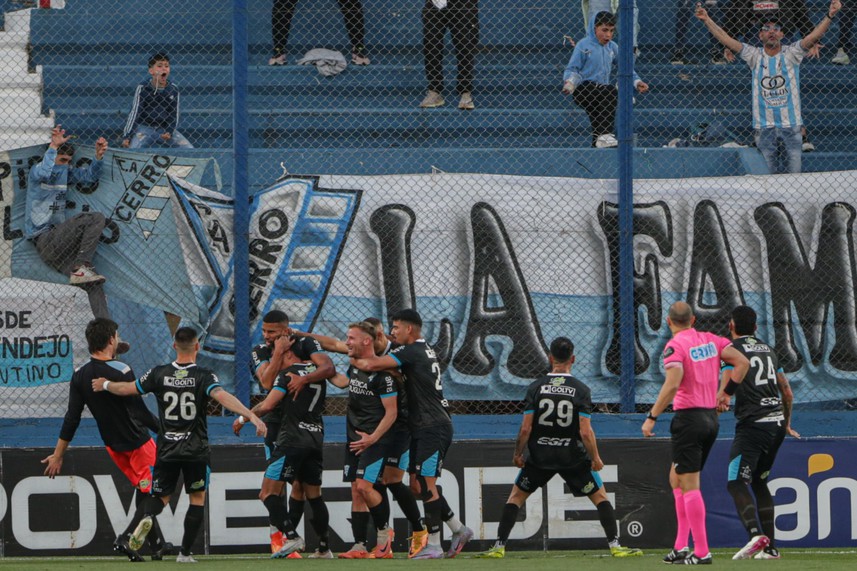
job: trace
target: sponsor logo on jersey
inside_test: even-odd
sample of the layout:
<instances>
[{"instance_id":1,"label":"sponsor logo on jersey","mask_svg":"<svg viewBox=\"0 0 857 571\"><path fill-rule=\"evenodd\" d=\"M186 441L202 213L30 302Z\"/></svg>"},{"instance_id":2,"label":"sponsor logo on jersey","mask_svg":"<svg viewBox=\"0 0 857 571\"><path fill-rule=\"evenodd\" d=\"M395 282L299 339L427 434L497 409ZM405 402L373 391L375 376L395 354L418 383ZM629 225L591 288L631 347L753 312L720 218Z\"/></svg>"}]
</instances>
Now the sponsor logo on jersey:
<instances>
[{"instance_id":1,"label":"sponsor logo on jersey","mask_svg":"<svg viewBox=\"0 0 857 571\"><path fill-rule=\"evenodd\" d=\"M304 422L299 422L298 427L301 429L311 432L323 432L323 427L317 424L308 423Z\"/></svg>"},{"instance_id":2,"label":"sponsor logo on jersey","mask_svg":"<svg viewBox=\"0 0 857 571\"><path fill-rule=\"evenodd\" d=\"M549 394L571 396L573 397L576 393L576 389L574 387L562 386L542 385L540 388L540 394Z\"/></svg>"},{"instance_id":3,"label":"sponsor logo on jersey","mask_svg":"<svg viewBox=\"0 0 857 571\"><path fill-rule=\"evenodd\" d=\"M691 359L697 362L706 360L718 356L717 349L713 342L709 342L709 343L691 348L689 352Z\"/></svg>"},{"instance_id":4,"label":"sponsor logo on jersey","mask_svg":"<svg viewBox=\"0 0 857 571\"><path fill-rule=\"evenodd\" d=\"M171 441L176 442L188 439L190 437L190 433L186 432L176 432L170 431L164 433L164 439Z\"/></svg>"},{"instance_id":5,"label":"sponsor logo on jersey","mask_svg":"<svg viewBox=\"0 0 857 571\"><path fill-rule=\"evenodd\" d=\"M553 386L559 386L563 385L565 381L565 377L555 377L550 379L550 384Z\"/></svg>"},{"instance_id":6,"label":"sponsor logo on jersey","mask_svg":"<svg viewBox=\"0 0 857 571\"><path fill-rule=\"evenodd\" d=\"M570 446L573 439L569 438L549 437L544 436L537 439L537 444L547 446Z\"/></svg>"},{"instance_id":7,"label":"sponsor logo on jersey","mask_svg":"<svg viewBox=\"0 0 857 571\"><path fill-rule=\"evenodd\" d=\"M187 378L165 377L163 384L166 387L183 388L194 387L196 383L195 377Z\"/></svg>"},{"instance_id":8,"label":"sponsor logo on jersey","mask_svg":"<svg viewBox=\"0 0 857 571\"><path fill-rule=\"evenodd\" d=\"M182 369L176 371L175 376L176 379L183 379L187 377L189 371Z\"/></svg>"}]
</instances>

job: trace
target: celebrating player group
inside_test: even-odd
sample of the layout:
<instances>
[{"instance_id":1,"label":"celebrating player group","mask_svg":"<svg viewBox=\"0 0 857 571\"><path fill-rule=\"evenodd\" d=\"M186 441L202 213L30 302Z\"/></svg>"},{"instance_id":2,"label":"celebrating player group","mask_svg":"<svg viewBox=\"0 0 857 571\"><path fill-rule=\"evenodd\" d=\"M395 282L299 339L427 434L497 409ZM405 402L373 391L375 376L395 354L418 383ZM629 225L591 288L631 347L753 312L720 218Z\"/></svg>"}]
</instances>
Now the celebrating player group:
<instances>
[{"instance_id":1,"label":"celebrating player group","mask_svg":"<svg viewBox=\"0 0 857 571\"><path fill-rule=\"evenodd\" d=\"M421 316L408 308L392 315L389 335L377 317L349 324L344 340L293 330L284 312L272 311L263 316L263 343L252 349L253 372L266 396L250 410L222 388L214 372L195 365L200 342L194 329L179 327L174 336L175 360L136 378L129 367L116 359L120 338L115 322L96 318L86 330L92 360L77 371L70 385L69 409L54 453L44 460L48 477L57 475L85 404L89 407L112 458L137 489L137 508L125 531L115 540L113 549L134 561L143 561L141 550L146 544L156 560L174 549L161 535L156 519L175 491L181 474L190 500L177 562L196 562L190 550L202 525L210 469L206 411L209 398L238 415L232 427L237 435L249 421L264 440L266 461L259 497L269 515L272 558L335 558L329 547L329 513L322 494L324 426L323 415L327 382L348 391L346 420L347 440L343 452L343 480L351 484L353 547L337 556L346 559L393 559L390 494L408 520L411 530L408 557L414 559L455 558L475 535L454 514L437 483L454 436L448 401L443 396L441 367L434 350L423 338ZM771 347L755 336L756 314L747 305L734 309L730 323L731 340L694 329L695 318L688 303L675 302L666 321L673 335L663 352L665 382L641 430L652 437L658 416L671 404L676 414L671 424L672 458L669 480L674 495L678 528L675 544L663 561L676 564L711 564L699 476L718 432L718 413L727 410L734 394L737 428L728 466L728 486L749 541L733 558L780 558L774 543L774 507L766 479L785 435L799 436L790 427L792 393ZM604 467L591 421L592 405L589 387L570 373L575 360L573 341L563 336L552 340L548 353L551 370L530 385L524 395L524 414L511 461L520 469L502 513L495 544L479 558L502 558L519 513L529 496L558 474L575 496L587 496L595 507L612 557L641 556L642 550L620 545L616 514L598 472ZM318 544L309 549L297 530L307 503ZM327 352L348 354L350 365L344 375L337 372ZM156 395L160 418L156 421L139 399L146 392ZM441 525L446 524L451 532L449 546L441 546ZM157 428L157 444L153 446L145 427Z\"/></svg>"}]
</instances>

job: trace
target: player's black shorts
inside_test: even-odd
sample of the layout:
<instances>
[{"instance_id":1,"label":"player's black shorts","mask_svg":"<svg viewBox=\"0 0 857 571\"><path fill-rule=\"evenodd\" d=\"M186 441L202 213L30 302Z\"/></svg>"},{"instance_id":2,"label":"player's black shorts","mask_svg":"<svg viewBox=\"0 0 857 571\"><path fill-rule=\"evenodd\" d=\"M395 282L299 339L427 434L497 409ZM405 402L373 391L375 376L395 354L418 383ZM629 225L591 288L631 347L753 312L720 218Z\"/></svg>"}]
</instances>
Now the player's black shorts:
<instances>
[{"instance_id":1,"label":"player's black shorts","mask_svg":"<svg viewBox=\"0 0 857 571\"><path fill-rule=\"evenodd\" d=\"M672 439L672 460L677 474L701 472L717 436L720 423L715 409L690 408L677 411L671 423L670 428Z\"/></svg>"},{"instance_id":2,"label":"player's black shorts","mask_svg":"<svg viewBox=\"0 0 857 571\"><path fill-rule=\"evenodd\" d=\"M276 445L268 462L270 467L275 464L280 463L280 471L276 478L271 478L291 484L295 480L314 486L322 484L323 464L323 456L322 449L310 448L281 448ZM268 477L268 470L265 477Z\"/></svg>"},{"instance_id":3,"label":"player's black shorts","mask_svg":"<svg viewBox=\"0 0 857 571\"><path fill-rule=\"evenodd\" d=\"M730 461L728 469L728 481L742 480L748 484L754 481L766 481L772 467L778 451L786 435L786 426L780 426L776 423L766 423L752 422L745 424L739 424L736 428L735 436L730 452Z\"/></svg>"},{"instance_id":4,"label":"player's black shorts","mask_svg":"<svg viewBox=\"0 0 857 571\"><path fill-rule=\"evenodd\" d=\"M395 428L392 429L391 439L387 449L386 466L399 469L407 472L409 465L411 439L410 432L406 427Z\"/></svg>"},{"instance_id":5,"label":"player's black shorts","mask_svg":"<svg viewBox=\"0 0 857 571\"><path fill-rule=\"evenodd\" d=\"M591 495L599 489L603 484L598 473L591 470L591 460L583 459L580 463L574 466L559 468L541 468L527 461L523 469L521 469L515 483L517 487L528 493L532 493L546 484L557 474L566 482L573 495L578 497Z\"/></svg>"},{"instance_id":6,"label":"player's black shorts","mask_svg":"<svg viewBox=\"0 0 857 571\"><path fill-rule=\"evenodd\" d=\"M169 496L175 491L180 474L184 480L184 488L187 493L206 491L210 475L210 469L208 461L165 461L157 459L153 471L153 480L151 494L157 497Z\"/></svg>"},{"instance_id":7,"label":"player's black shorts","mask_svg":"<svg viewBox=\"0 0 857 571\"><path fill-rule=\"evenodd\" d=\"M372 483L379 482L382 477L388 451L390 439L385 438L366 449L359 455L351 451L349 447L350 442L346 442L345 447L345 453L343 467L343 482L353 482L358 479L362 479Z\"/></svg>"},{"instance_id":8,"label":"player's black shorts","mask_svg":"<svg viewBox=\"0 0 857 571\"><path fill-rule=\"evenodd\" d=\"M452 441L453 432L451 423L425 427L411 434L411 442L408 472L426 477L439 477L442 471L443 460Z\"/></svg>"}]
</instances>

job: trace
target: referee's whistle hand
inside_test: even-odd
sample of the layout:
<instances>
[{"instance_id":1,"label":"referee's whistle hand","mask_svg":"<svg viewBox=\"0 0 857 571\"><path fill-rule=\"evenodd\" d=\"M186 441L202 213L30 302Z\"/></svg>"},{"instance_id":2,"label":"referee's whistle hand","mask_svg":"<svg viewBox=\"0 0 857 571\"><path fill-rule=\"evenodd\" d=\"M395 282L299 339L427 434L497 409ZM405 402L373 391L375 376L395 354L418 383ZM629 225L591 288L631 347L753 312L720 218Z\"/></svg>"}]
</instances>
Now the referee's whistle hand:
<instances>
[{"instance_id":1,"label":"referee's whistle hand","mask_svg":"<svg viewBox=\"0 0 857 571\"><path fill-rule=\"evenodd\" d=\"M647 419L642 426L642 432L645 437L651 437L655 435L653 430L655 425L655 420Z\"/></svg>"}]
</instances>

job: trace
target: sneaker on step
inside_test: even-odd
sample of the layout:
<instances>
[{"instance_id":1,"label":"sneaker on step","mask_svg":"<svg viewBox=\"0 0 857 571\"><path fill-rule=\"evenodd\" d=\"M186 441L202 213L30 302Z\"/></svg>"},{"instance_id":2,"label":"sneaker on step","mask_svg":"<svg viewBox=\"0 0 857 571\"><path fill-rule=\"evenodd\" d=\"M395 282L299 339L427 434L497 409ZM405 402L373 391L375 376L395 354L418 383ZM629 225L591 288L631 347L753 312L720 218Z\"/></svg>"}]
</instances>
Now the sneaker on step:
<instances>
[{"instance_id":1,"label":"sneaker on step","mask_svg":"<svg viewBox=\"0 0 857 571\"><path fill-rule=\"evenodd\" d=\"M831 63L839 65L846 65L850 64L850 58L843 48L839 48L835 56L831 59Z\"/></svg>"},{"instance_id":2,"label":"sneaker on step","mask_svg":"<svg viewBox=\"0 0 857 571\"><path fill-rule=\"evenodd\" d=\"M762 559L760 560L769 559L780 559L781 557L778 549L769 545L761 551L754 556L754 559Z\"/></svg>"},{"instance_id":3,"label":"sneaker on step","mask_svg":"<svg viewBox=\"0 0 857 571\"><path fill-rule=\"evenodd\" d=\"M268 65L271 66L284 66L287 62L285 53L278 54L274 54L269 60Z\"/></svg>"},{"instance_id":4,"label":"sneaker on step","mask_svg":"<svg viewBox=\"0 0 857 571\"><path fill-rule=\"evenodd\" d=\"M426 529L419 531L415 531L412 536L408 538L410 542L408 558L413 558L426 547L428 539L428 533Z\"/></svg>"},{"instance_id":5,"label":"sneaker on step","mask_svg":"<svg viewBox=\"0 0 857 571\"><path fill-rule=\"evenodd\" d=\"M483 552L478 553L473 557L478 558L505 558L505 546L497 546L495 545L488 550Z\"/></svg>"},{"instance_id":6,"label":"sneaker on step","mask_svg":"<svg viewBox=\"0 0 857 571\"><path fill-rule=\"evenodd\" d=\"M613 148L618 147L618 141L613 134L603 134L599 135L596 141L596 148Z\"/></svg>"},{"instance_id":7,"label":"sneaker on step","mask_svg":"<svg viewBox=\"0 0 857 571\"><path fill-rule=\"evenodd\" d=\"M128 539L129 546L132 550L137 551L141 548L144 543L146 537L150 531L153 525L153 520L152 516L145 516L140 521L131 535Z\"/></svg>"},{"instance_id":8,"label":"sneaker on step","mask_svg":"<svg viewBox=\"0 0 857 571\"><path fill-rule=\"evenodd\" d=\"M739 560L748 559L757 553L764 550L770 543L770 541L768 537L764 535L756 535L751 538L748 543L737 552L732 558L734 560Z\"/></svg>"},{"instance_id":9,"label":"sneaker on step","mask_svg":"<svg viewBox=\"0 0 857 571\"><path fill-rule=\"evenodd\" d=\"M383 530L379 530L377 534L377 541L375 547L370 554L370 558L377 559L393 559L392 543L394 536L394 532L392 528L389 527Z\"/></svg>"},{"instance_id":10,"label":"sneaker on step","mask_svg":"<svg viewBox=\"0 0 857 571\"><path fill-rule=\"evenodd\" d=\"M701 565L712 564L712 556L710 552L705 556L701 558L692 553L687 557L682 560L674 562L673 564L696 565Z\"/></svg>"},{"instance_id":11,"label":"sneaker on step","mask_svg":"<svg viewBox=\"0 0 857 571\"><path fill-rule=\"evenodd\" d=\"M72 272L69 277L69 281L70 285L93 284L102 283L107 280L104 276L97 274L92 266L82 265L72 270Z\"/></svg>"},{"instance_id":12,"label":"sneaker on step","mask_svg":"<svg viewBox=\"0 0 857 571\"><path fill-rule=\"evenodd\" d=\"M803 138L802 143L802 151L807 153L811 152L815 152L816 148L813 143L806 138Z\"/></svg>"},{"instance_id":13,"label":"sneaker on step","mask_svg":"<svg viewBox=\"0 0 857 571\"><path fill-rule=\"evenodd\" d=\"M463 525L458 531L452 534L451 539L450 547L446 554L446 558L454 558L461 552L464 547L474 536L474 532L469 528Z\"/></svg>"},{"instance_id":14,"label":"sneaker on step","mask_svg":"<svg viewBox=\"0 0 857 571\"><path fill-rule=\"evenodd\" d=\"M433 90L429 90L419 106L421 108L434 108L442 106L445 104L445 100L441 94Z\"/></svg>"},{"instance_id":15,"label":"sneaker on step","mask_svg":"<svg viewBox=\"0 0 857 571\"><path fill-rule=\"evenodd\" d=\"M441 546L429 544L419 552L419 553L412 557L412 559L443 559L445 554Z\"/></svg>"},{"instance_id":16,"label":"sneaker on step","mask_svg":"<svg viewBox=\"0 0 857 571\"><path fill-rule=\"evenodd\" d=\"M677 561L681 561L689 556L691 552L689 547L685 547L679 550L673 549L663 558L663 562L669 564L673 563Z\"/></svg>"},{"instance_id":17,"label":"sneaker on step","mask_svg":"<svg viewBox=\"0 0 857 571\"><path fill-rule=\"evenodd\" d=\"M356 543L347 551L339 554L337 558L344 559L366 559L370 558L370 553L367 549L364 544L360 542Z\"/></svg>"},{"instance_id":18,"label":"sneaker on step","mask_svg":"<svg viewBox=\"0 0 857 571\"><path fill-rule=\"evenodd\" d=\"M333 553L329 549L322 552L322 551L316 549L313 553L308 555L306 558L309 559L334 559Z\"/></svg>"},{"instance_id":19,"label":"sneaker on step","mask_svg":"<svg viewBox=\"0 0 857 571\"><path fill-rule=\"evenodd\" d=\"M643 556L643 551L636 548L632 548L621 546L611 546L610 548L611 556L616 557L622 558L626 557Z\"/></svg>"},{"instance_id":20,"label":"sneaker on step","mask_svg":"<svg viewBox=\"0 0 857 571\"><path fill-rule=\"evenodd\" d=\"M145 561L143 557L129 546L128 538L119 535L113 543L113 550L118 553L124 554L133 562L141 562Z\"/></svg>"},{"instance_id":21,"label":"sneaker on step","mask_svg":"<svg viewBox=\"0 0 857 571\"><path fill-rule=\"evenodd\" d=\"M272 554L278 552L282 547L285 537L281 531L278 530L270 534L270 546Z\"/></svg>"},{"instance_id":22,"label":"sneaker on step","mask_svg":"<svg viewBox=\"0 0 857 571\"><path fill-rule=\"evenodd\" d=\"M459 101L458 108L462 110L471 110L475 109L475 107L472 96L470 92L464 92L461 96Z\"/></svg>"},{"instance_id":23,"label":"sneaker on step","mask_svg":"<svg viewBox=\"0 0 857 571\"><path fill-rule=\"evenodd\" d=\"M305 542L303 538L297 535L295 538L291 539L284 537L283 545L276 553L272 554L271 558L285 558L291 554L298 551L303 550L305 546Z\"/></svg>"},{"instance_id":24,"label":"sneaker on step","mask_svg":"<svg viewBox=\"0 0 857 571\"><path fill-rule=\"evenodd\" d=\"M198 563L198 561L194 558L192 553L185 554L180 552L176 558L176 563Z\"/></svg>"}]
</instances>

